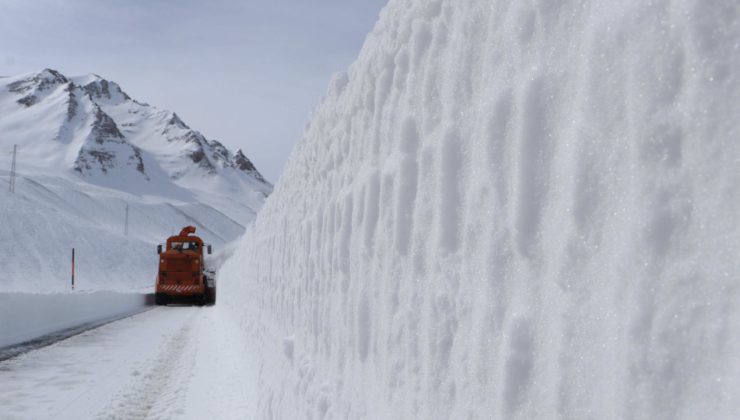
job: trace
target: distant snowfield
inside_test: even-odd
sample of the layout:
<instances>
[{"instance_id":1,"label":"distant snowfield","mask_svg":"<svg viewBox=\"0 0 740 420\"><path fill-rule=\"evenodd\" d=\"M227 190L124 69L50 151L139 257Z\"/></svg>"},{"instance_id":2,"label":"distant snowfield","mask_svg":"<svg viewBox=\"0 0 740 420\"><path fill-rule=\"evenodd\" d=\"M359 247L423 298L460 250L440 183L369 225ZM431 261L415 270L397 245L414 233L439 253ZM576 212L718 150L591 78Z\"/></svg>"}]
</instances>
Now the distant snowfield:
<instances>
[{"instance_id":1,"label":"distant snowfield","mask_svg":"<svg viewBox=\"0 0 740 420\"><path fill-rule=\"evenodd\" d=\"M239 320L260 360L258 418L734 418L740 410L740 222L740 11L735 0L582 1L538 2L511 1L391 0L358 59L346 74L337 76L274 191L221 275L220 300Z\"/></svg>"},{"instance_id":2,"label":"distant snowfield","mask_svg":"<svg viewBox=\"0 0 740 420\"><path fill-rule=\"evenodd\" d=\"M239 237L244 231L243 224L255 216L235 200L231 204L231 211L244 213L241 224L213 206L195 200L188 202L156 196L142 196L88 184L82 181L23 170L17 178L15 195L8 193L6 182L0 182L0 214L7 216L8 222L0 224L0 235L10 240L0 241L0 253L5 256L0 264L0 288L5 292L58 292L71 290L71 250L75 247L76 261L76 290L153 290L158 262L155 246L185 226L193 224L206 242L214 245L215 251ZM127 204L129 208L129 231L125 236L125 214Z\"/></svg>"}]
</instances>

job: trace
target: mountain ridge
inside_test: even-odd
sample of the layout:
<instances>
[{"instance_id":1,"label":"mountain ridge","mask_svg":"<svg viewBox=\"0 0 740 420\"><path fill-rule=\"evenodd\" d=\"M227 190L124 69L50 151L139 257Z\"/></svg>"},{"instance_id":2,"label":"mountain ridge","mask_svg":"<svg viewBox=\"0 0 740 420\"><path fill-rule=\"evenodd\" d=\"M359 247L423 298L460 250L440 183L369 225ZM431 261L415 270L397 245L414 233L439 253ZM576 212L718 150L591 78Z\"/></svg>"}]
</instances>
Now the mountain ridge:
<instances>
[{"instance_id":1,"label":"mountain ridge","mask_svg":"<svg viewBox=\"0 0 740 420\"><path fill-rule=\"evenodd\" d=\"M3 78L0 88L0 131L16 143L32 149L30 163L59 172L72 172L89 181L105 183L106 177L123 177L135 184L173 184L187 189L213 177L227 178L226 184L240 184L267 197L272 188L242 151L233 152L216 140L210 140L198 131L192 129L174 112L158 108L134 99L125 92L119 84L95 74L69 77L55 70L47 68L41 71ZM56 141L67 146L53 145L48 140ZM39 117L45 118L44 124L38 124ZM49 157L57 152L58 148L57 160ZM138 192L134 185L128 192ZM44 159L32 159L41 155ZM35 124L36 128L25 128Z\"/></svg>"}]
</instances>

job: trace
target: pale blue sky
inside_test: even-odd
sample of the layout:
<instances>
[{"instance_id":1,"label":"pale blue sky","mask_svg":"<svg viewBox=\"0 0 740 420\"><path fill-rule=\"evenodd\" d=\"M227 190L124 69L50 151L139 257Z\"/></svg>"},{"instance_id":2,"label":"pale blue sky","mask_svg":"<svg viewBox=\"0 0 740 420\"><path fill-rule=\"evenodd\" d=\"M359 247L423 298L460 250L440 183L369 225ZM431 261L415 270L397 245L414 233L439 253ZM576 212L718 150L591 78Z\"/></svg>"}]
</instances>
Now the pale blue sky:
<instances>
[{"instance_id":1,"label":"pale blue sky","mask_svg":"<svg viewBox=\"0 0 740 420\"><path fill-rule=\"evenodd\" d=\"M68 76L95 73L117 82L134 98L176 112L192 127L234 149L242 148L269 181L276 181L292 147L300 138L310 113L325 92L332 74L345 69L356 58L366 35L373 27L386 0L202 0L1 0L0 5L0 75L12 75L53 67Z\"/></svg>"}]
</instances>

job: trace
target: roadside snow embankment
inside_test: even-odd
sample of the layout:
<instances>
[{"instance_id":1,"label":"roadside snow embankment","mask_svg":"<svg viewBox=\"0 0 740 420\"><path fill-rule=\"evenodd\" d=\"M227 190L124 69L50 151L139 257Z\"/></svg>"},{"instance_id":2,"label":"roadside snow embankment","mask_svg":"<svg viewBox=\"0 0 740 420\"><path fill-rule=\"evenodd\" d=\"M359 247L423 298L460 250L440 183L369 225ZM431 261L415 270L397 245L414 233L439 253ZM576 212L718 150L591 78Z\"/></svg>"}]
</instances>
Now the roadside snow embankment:
<instances>
[{"instance_id":1,"label":"roadside snow embankment","mask_svg":"<svg viewBox=\"0 0 740 420\"><path fill-rule=\"evenodd\" d=\"M357 62L334 82L274 191L235 255L221 271L220 299L241 321L261 358L258 418L728 418L740 413L740 257L740 140L740 19L736 1L663 0L526 2L516 1L391 0Z\"/></svg>"},{"instance_id":2,"label":"roadside snow embankment","mask_svg":"<svg viewBox=\"0 0 740 420\"><path fill-rule=\"evenodd\" d=\"M0 293L0 348L21 343L70 328L80 327L85 324L100 322L143 311L147 305L147 295L134 293L101 292L93 292L41 294L17 293Z\"/></svg>"}]
</instances>

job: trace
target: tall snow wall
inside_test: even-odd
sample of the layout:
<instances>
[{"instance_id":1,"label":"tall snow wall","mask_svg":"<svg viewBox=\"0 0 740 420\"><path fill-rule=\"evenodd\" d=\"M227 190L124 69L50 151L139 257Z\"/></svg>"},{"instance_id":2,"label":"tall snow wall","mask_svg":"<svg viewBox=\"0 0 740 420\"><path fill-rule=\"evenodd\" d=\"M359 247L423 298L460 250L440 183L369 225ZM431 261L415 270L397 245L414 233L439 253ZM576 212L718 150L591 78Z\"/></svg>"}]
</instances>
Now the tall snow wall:
<instances>
[{"instance_id":1,"label":"tall snow wall","mask_svg":"<svg viewBox=\"0 0 740 420\"><path fill-rule=\"evenodd\" d=\"M740 13L735 0L518 1L514 0L391 0L350 71L336 77L274 191L221 276L219 300L240 319L260 359L258 418L569 418L730 418L740 413L740 85Z\"/></svg>"}]
</instances>

